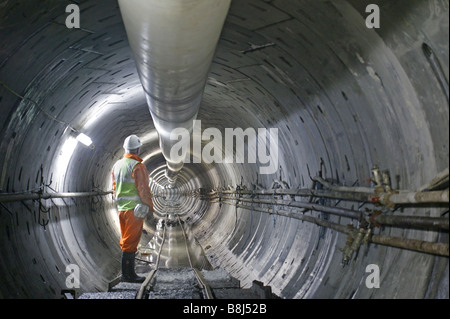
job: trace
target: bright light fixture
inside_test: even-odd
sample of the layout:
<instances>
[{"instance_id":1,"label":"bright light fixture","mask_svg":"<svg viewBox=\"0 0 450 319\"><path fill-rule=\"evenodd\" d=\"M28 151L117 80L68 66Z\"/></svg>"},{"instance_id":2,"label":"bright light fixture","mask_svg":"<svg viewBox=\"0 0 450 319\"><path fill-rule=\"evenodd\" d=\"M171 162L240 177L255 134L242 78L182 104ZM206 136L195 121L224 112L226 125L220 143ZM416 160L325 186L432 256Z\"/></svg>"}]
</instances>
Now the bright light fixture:
<instances>
[{"instance_id":1,"label":"bright light fixture","mask_svg":"<svg viewBox=\"0 0 450 319\"><path fill-rule=\"evenodd\" d=\"M64 176L66 175L69 163L73 155L75 150L78 143L76 139L72 136L69 136L67 140L66 140L61 148L60 148L58 156L55 161L54 166L53 174L53 178L56 182L56 189L63 189L62 185L64 184Z\"/></svg>"},{"instance_id":2,"label":"bright light fixture","mask_svg":"<svg viewBox=\"0 0 450 319\"><path fill-rule=\"evenodd\" d=\"M80 133L76 138L78 141L85 145L89 147L91 144L92 146L92 142L91 138L86 135L82 133Z\"/></svg>"}]
</instances>

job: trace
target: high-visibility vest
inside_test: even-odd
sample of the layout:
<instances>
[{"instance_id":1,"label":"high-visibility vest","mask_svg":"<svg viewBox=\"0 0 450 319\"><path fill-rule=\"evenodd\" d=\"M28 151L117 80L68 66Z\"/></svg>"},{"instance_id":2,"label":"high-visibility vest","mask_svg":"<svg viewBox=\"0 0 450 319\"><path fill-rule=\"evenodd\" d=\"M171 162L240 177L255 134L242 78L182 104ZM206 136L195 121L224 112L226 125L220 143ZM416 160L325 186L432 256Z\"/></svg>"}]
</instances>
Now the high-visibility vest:
<instances>
[{"instance_id":1,"label":"high-visibility vest","mask_svg":"<svg viewBox=\"0 0 450 319\"><path fill-rule=\"evenodd\" d=\"M142 204L132 173L135 166L140 162L130 158L124 158L115 163L113 169L116 186L116 202L118 206L118 211L123 211L130 210L135 208L137 204Z\"/></svg>"}]
</instances>

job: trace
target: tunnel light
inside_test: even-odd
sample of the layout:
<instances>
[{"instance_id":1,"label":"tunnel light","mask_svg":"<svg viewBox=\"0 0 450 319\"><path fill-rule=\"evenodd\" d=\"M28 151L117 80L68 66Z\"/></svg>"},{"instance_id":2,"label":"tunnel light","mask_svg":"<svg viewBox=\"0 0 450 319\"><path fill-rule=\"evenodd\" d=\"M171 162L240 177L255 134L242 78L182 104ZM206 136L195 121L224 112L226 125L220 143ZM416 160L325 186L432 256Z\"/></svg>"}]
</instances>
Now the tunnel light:
<instances>
[{"instance_id":1,"label":"tunnel light","mask_svg":"<svg viewBox=\"0 0 450 319\"><path fill-rule=\"evenodd\" d=\"M67 173L68 166L76 148L78 142L73 136L69 136L60 149L57 157L54 163L53 174L53 178L56 182L56 186L62 181L64 177Z\"/></svg>"},{"instance_id":2,"label":"tunnel light","mask_svg":"<svg viewBox=\"0 0 450 319\"><path fill-rule=\"evenodd\" d=\"M92 141L91 138L86 135L82 133L80 133L76 138L78 141L86 146L88 146L88 147L92 145Z\"/></svg>"}]
</instances>

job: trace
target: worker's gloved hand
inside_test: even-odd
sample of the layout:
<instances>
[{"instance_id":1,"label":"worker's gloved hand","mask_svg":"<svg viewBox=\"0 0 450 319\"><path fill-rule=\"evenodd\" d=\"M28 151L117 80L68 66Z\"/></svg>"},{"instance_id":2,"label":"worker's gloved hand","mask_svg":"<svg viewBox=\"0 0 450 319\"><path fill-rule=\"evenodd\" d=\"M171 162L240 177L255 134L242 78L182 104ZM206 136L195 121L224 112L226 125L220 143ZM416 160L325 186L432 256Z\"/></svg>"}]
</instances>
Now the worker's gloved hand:
<instances>
[{"instance_id":1,"label":"worker's gloved hand","mask_svg":"<svg viewBox=\"0 0 450 319\"><path fill-rule=\"evenodd\" d=\"M135 217L140 218L145 218L148 214L150 211L149 206L148 206L144 204L139 204L135 207L134 212Z\"/></svg>"}]
</instances>

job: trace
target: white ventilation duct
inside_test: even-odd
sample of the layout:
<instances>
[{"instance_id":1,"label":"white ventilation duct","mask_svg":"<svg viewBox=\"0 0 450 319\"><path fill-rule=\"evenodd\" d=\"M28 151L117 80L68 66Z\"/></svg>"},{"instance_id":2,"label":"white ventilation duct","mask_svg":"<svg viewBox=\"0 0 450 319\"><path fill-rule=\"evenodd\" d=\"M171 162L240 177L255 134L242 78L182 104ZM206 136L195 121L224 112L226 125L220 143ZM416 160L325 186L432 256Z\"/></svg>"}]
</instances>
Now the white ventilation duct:
<instances>
[{"instance_id":1,"label":"white ventilation duct","mask_svg":"<svg viewBox=\"0 0 450 319\"><path fill-rule=\"evenodd\" d=\"M119 0L120 8L127 34L154 123L159 135L160 146L167 163L167 176L171 185L175 183L177 173L182 169L186 153L175 156L170 154L170 150L177 140L170 140L170 133L177 128L183 128L191 132L199 108L210 67L225 19L230 6L231 0L164 0Z\"/></svg>"}]
</instances>

